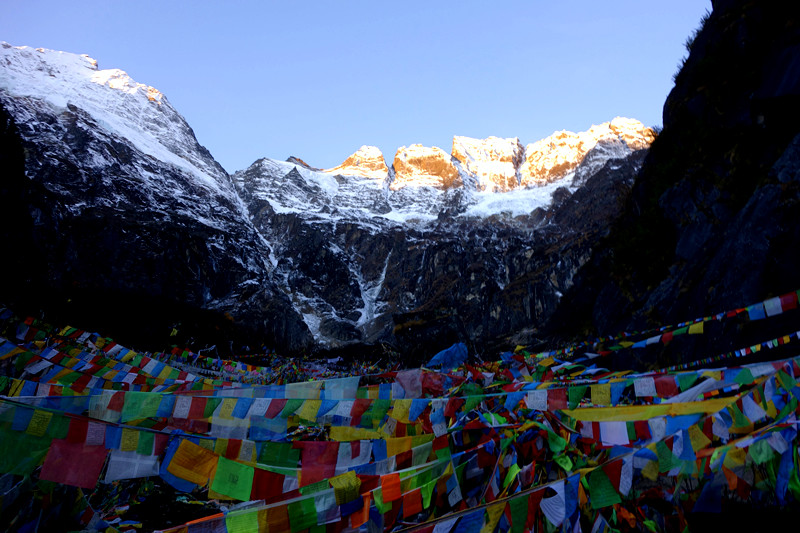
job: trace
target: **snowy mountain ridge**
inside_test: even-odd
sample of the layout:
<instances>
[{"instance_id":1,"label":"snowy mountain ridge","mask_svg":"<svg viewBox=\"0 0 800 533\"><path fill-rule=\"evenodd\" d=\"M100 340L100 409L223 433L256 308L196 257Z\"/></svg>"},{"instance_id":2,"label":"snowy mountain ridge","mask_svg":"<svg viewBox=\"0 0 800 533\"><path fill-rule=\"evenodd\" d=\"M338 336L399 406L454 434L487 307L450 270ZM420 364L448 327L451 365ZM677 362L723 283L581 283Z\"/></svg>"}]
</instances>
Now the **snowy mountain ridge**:
<instances>
[{"instance_id":1,"label":"snowy mountain ridge","mask_svg":"<svg viewBox=\"0 0 800 533\"><path fill-rule=\"evenodd\" d=\"M518 139L454 137L452 152L416 145L399 148L390 167L377 148L364 146L334 169L316 169L293 157L288 162L264 158L230 176L200 144L188 124L158 90L135 82L121 70L102 70L87 56L0 44L0 107L14 119L25 154L25 176L54 195L46 208L54 232L43 237L46 265L64 265L44 281L59 290L105 290L149 294L222 313L286 350L306 350L363 344L428 342L420 337L420 324L433 324L447 332L485 341L540 321L553 307L588 254L587 248L615 214L617 198L629 188L652 132L634 120L620 118L578 134L563 131L524 148ZM115 259L97 264L94 242L102 242L104 255ZM510 301L517 311L506 313Z\"/></svg>"}]
</instances>

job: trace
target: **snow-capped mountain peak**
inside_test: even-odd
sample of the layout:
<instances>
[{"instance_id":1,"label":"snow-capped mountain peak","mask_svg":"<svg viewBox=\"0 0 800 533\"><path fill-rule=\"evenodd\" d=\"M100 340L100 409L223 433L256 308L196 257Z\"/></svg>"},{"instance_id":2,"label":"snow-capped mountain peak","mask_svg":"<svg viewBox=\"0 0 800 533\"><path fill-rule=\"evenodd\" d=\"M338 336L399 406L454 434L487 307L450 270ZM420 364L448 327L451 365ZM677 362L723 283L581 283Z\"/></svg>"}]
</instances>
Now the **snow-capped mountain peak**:
<instances>
[{"instance_id":1,"label":"snow-capped mountain peak","mask_svg":"<svg viewBox=\"0 0 800 533\"><path fill-rule=\"evenodd\" d=\"M338 174L350 176L360 176L374 180L389 180L389 171L382 153L377 147L364 145L346 159L341 165L327 170L328 173Z\"/></svg>"},{"instance_id":2,"label":"snow-capped mountain peak","mask_svg":"<svg viewBox=\"0 0 800 533\"><path fill-rule=\"evenodd\" d=\"M192 130L183 118L169 103L164 95L155 88L136 82L120 69L99 70L97 61L87 56L38 48L16 47L4 42L0 44L0 90L16 97L30 98L44 102L57 109L67 109L72 106L88 114L103 128L112 133L129 140L144 154L192 173L200 186L218 191L221 184L229 182L225 172L198 143Z\"/></svg>"}]
</instances>

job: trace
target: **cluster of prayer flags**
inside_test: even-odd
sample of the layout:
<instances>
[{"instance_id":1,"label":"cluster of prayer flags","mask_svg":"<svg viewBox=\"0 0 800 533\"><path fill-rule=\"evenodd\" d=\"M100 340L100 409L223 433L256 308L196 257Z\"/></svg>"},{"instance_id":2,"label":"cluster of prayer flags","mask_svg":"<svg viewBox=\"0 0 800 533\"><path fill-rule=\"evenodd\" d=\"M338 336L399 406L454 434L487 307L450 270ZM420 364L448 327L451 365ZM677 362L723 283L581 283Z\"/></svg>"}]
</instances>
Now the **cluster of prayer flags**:
<instances>
[{"instance_id":1,"label":"cluster of prayer flags","mask_svg":"<svg viewBox=\"0 0 800 533\"><path fill-rule=\"evenodd\" d=\"M388 530L403 524L420 524L434 531L523 531L553 527L614 528L623 521L631 527L649 527L641 503L656 490L675 511L662 519L683 530L688 511L721 511L723 487L742 497L765 492L782 507L800 501L797 431L800 367L795 359L689 371L676 367L652 373L612 372L583 361L568 361L551 352L537 357L507 351L496 361L470 365L463 344L438 353L430 362L442 365L440 372L422 368L290 383L272 382L266 371L244 368L265 378L260 382L210 380L124 348L101 336L67 328L52 334L28 320L16 328L18 342L0 340L0 361L12 362L13 374L0 380L0 480L7 477L10 494L19 494L30 477L87 492L119 481L157 478L180 492L205 494L209 501L227 502L226 510L169 531L221 531ZM795 292L744 308L750 319L765 319L798 307ZM81 523L106 526L115 509L92 509L78 491ZM702 333L702 319L659 334ZM798 339L799 331L757 345L766 349Z\"/></svg>"}]
</instances>

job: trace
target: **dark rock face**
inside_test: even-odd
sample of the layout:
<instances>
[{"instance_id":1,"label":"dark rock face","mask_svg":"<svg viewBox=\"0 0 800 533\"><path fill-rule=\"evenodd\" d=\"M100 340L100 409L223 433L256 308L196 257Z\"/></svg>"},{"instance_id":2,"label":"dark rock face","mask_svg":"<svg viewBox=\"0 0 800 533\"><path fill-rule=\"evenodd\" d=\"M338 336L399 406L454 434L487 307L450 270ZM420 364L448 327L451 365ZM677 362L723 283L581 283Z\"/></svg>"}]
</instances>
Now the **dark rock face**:
<instances>
[{"instance_id":1,"label":"dark rock face","mask_svg":"<svg viewBox=\"0 0 800 533\"><path fill-rule=\"evenodd\" d=\"M29 275L21 265L22 277L3 277L5 301L25 307L39 295L41 308L71 320L87 320L87 327L109 326L109 332L164 341L170 325L181 321L186 324L180 340L186 341L211 329L209 340L221 339L236 328L248 333L242 342L270 342L292 347L301 346L306 327L299 319L275 325L271 317L287 315L288 300L269 285L264 246L255 231L242 222L238 197L201 187L185 173L146 156L127 143L107 135L85 114L73 107L56 116L33 102L2 101L5 126L2 153L15 164L3 167L4 198L16 205L12 219L3 224L4 237L20 244L18 251L23 264L27 255L36 266ZM6 107L17 117L26 117L17 133ZM260 297L252 301L256 284ZM228 176L219 168L220 180ZM209 165L218 165L208 155Z\"/></svg>"},{"instance_id":2,"label":"dark rock face","mask_svg":"<svg viewBox=\"0 0 800 533\"><path fill-rule=\"evenodd\" d=\"M589 257L594 246L606 232L628 194L645 154L644 150L622 159L612 159L591 174L574 193L566 188L554 198L552 205L531 216L512 219L507 217L473 218L455 217L450 201L443 202L438 220L428 224L398 224L378 217L341 219L324 218L337 207L323 205L323 199L294 168L281 177L274 163L262 162L235 176L254 223L280 259L272 275L282 280L297 310L310 320L312 333L326 340L329 350L349 345L355 353L361 345L385 344L406 355L412 364L457 341L470 341L473 351L479 352L512 342L526 342L535 336L538 327L556 308L562 292L570 288L573 275ZM303 213L277 213L267 200L260 199L267 182L270 197L281 201L305 194L310 205L325 207L317 218ZM588 158L587 165L597 165L596 159Z\"/></svg>"},{"instance_id":3,"label":"dark rock face","mask_svg":"<svg viewBox=\"0 0 800 533\"><path fill-rule=\"evenodd\" d=\"M664 130L651 147L620 221L576 278L576 284L554 319L570 327L552 323L553 330L568 335L596 332L608 334L705 316L800 288L800 274L796 267L800 242L800 182L798 176L800 157L800 6L767 2L714 2L714 9L689 46L690 51L664 107ZM733 332L731 343L743 340Z\"/></svg>"}]
</instances>

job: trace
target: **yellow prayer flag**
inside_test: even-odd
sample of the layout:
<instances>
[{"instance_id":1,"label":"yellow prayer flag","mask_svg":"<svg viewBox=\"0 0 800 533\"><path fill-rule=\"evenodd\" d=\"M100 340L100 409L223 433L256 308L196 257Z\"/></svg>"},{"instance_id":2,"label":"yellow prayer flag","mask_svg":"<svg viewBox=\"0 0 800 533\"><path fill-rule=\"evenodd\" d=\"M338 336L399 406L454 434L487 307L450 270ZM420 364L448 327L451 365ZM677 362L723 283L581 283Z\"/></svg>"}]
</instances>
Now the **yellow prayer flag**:
<instances>
[{"instance_id":1,"label":"yellow prayer flag","mask_svg":"<svg viewBox=\"0 0 800 533\"><path fill-rule=\"evenodd\" d=\"M610 384L597 384L591 386L591 400L594 405L603 406L611 406L611 389Z\"/></svg>"},{"instance_id":2,"label":"yellow prayer flag","mask_svg":"<svg viewBox=\"0 0 800 533\"><path fill-rule=\"evenodd\" d=\"M480 531L483 533L493 533L505 509L507 502L503 501L491 505L486 508L486 513L488 516L488 520Z\"/></svg>"},{"instance_id":3,"label":"yellow prayer flag","mask_svg":"<svg viewBox=\"0 0 800 533\"><path fill-rule=\"evenodd\" d=\"M704 322L696 322L698 323L693 323L688 329L688 334L702 334L704 331Z\"/></svg>"},{"instance_id":4,"label":"yellow prayer flag","mask_svg":"<svg viewBox=\"0 0 800 533\"><path fill-rule=\"evenodd\" d=\"M642 476L651 481L655 481L658 477L659 473L658 465L658 461L650 461L641 471Z\"/></svg>"},{"instance_id":5,"label":"yellow prayer flag","mask_svg":"<svg viewBox=\"0 0 800 533\"><path fill-rule=\"evenodd\" d=\"M132 360L138 353L132 350L131 350L124 355L120 361L124 363L126 363Z\"/></svg>"},{"instance_id":6,"label":"yellow prayer flag","mask_svg":"<svg viewBox=\"0 0 800 533\"><path fill-rule=\"evenodd\" d=\"M13 397L19 396L25 381L19 380L21 379L14 378L11 385L8 396Z\"/></svg>"},{"instance_id":7,"label":"yellow prayer flag","mask_svg":"<svg viewBox=\"0 0 800 533\"><path fill-rule=\"evenodd\" d=\"M563 410L563 413L577 420L594 422L609 421L626 421L647 420L656 416L673 415L672 416L702 413L708 414L717 412L736 401L738 397L720 398L696 402L666 404L587 408L569 409Z\"/></svg>"},{"instance_id":8,"label":"yellow prayer flag","mask_svg":"<svg viewBox=\"0 0 800 533\"><path fill-rule=\"evenodd\" d=\"M697 425L693 425L688 430L692 447L695 452L705 448L712 442L703 432Z\"/></svg>"},{"instance_id":9,"label":"yellow prayer flag","mask_svg":"<svg viewBox=\"0 0 800 533\"><path fill-rule=\"evenodd\" d=\"M127 428L123 428L121 438L120 451L136 451L138 447L139 435L139 431L133 429Z\"/></svg>"},{"instance_id":10,"label":"yellow prayer flag","mask_svg":"<svg viewBox=\"0 0 800 533\"><path fill-rule=\"evenodd\" d=\"M223 419L229 420L233 419L232 414L233 411L237 402L237 398L224 398L221 403L219 407L219 417Z\"/></svg>"},{"instance_id":11,"label":"yellow prayer flag","mask_svg":"<svg viewBox=\"0 0 800 533\"><path fill-rule=\"evenodd\" d=\"M167 379L171 373L173 369L169 366L165 366L156 378L162 380Z\"/></svg>"},{"instance_id":12,"label":"yellow prayer flag","mask_svg":"<svg viewBox=\"0 0 800 533\"><path fill-rule=\"evenodd\" d=\"M405 423L409 423L409 412L413 399L400 399L394 401L391 416L400 422Z\"/></svg>"},{"instance_id":13,"label":"yellow prayer flag","mask_svg":"<svg viewBox=\"0 0 800 533\"><path fill-rule=\"evenodd\" d=\"M214 448L213 450L215 454L222 456L226 456L229 439L221 438L217 438L214 442Z\"/></svg>"},{"instance_id":14,"label":"yellow prayer flag","mask_svg":"<svg viewBox=\"0 0 800 533\"><path fill-rule=\"evenodd\" d=\"M341 505L351 501L357 498L359 494L361 483L354 471L351 470L343 474L329 478L330 485L334 488L336 501L337 505Z\"/></svg>"},{"instance_id":15,"label":"yellow prayer flag","mask_svg":"<svg viewBox=\"0 0 800 533\"><path fill-rule=\"evenodd\" d=\"M301 419L309 421L316 421L319 410L321 406L322 402L321 400L309 400L304 401L302 405L296 412L296 413Z\"/></svg>"},{"instance_id":16,"label":"yellow prayer flag","mask_svg":"<svg viewBox=\"0 0 800 533\"><path fill-rule=\"evenodd\" d=\"M358 440L370 440L382 438L378 431L355 427L345 426L331 426L329 434L331 440L343 442Z\"/></svg>"},{"instance_id":17,"label":"yellow prayer flag","mask_svg":"<svg viewBox=\"0 0 800 533\"><path fill-rule=\"evenodd\" d=\"M744 464L746 459L747 451L743 448L734 447L730 447L730 448L725 456L723 463L727 468L733 469Z\"/></svg>"},{"instance_id":18,"label":"yellow prayer flag","mask_svg":"<svg viewBox=\"0 0 800 533\"><path fill-rule=\"evenodd\" d=\"M411 449L412 441L412 437L399 437L395 438L390 438L386 439L387 445L387 453L388 457L392 457Z\"/></svg>"},{"instance_id":19,"label":"yellow prayer flag","mask_svg":"<svg viewBox=\"0 0 800 533\"><path fill-rule=\"evenodd\" d=\"M35 410L33 414L26 430L26 433L36 436L41 437L45 435L47 429L53 414L47 411Z\"/></svg>"}]
</instances>

